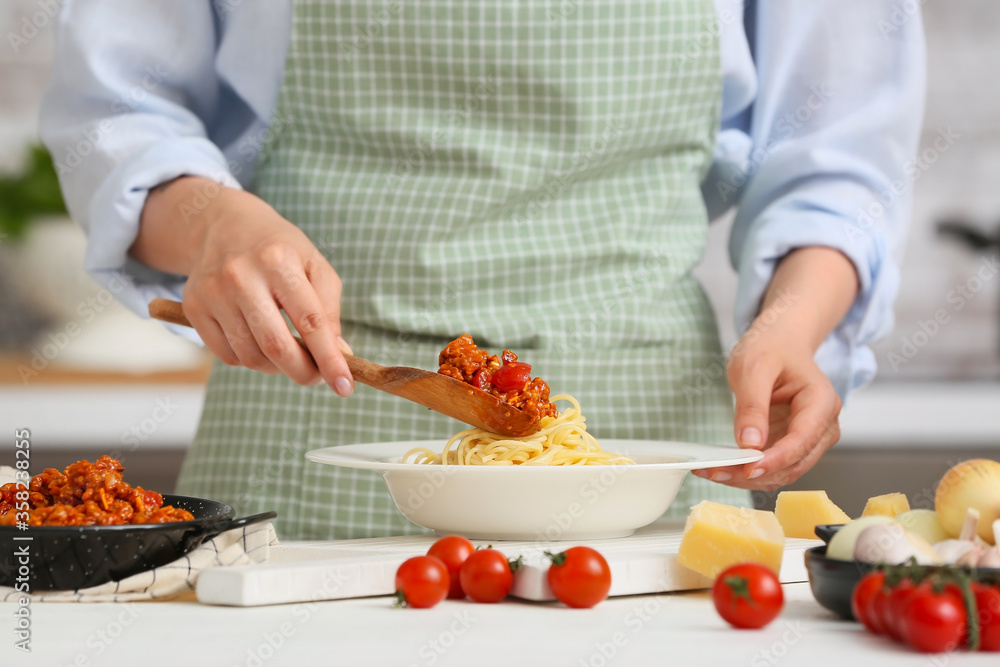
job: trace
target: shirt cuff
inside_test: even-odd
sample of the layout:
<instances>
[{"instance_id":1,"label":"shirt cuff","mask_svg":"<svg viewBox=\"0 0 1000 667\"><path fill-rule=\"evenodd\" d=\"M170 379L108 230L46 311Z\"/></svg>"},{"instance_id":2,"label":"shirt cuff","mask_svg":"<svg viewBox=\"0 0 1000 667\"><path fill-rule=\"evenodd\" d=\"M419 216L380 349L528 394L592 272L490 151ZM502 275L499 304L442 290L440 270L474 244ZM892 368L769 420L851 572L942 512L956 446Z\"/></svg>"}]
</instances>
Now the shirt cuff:
<instances>
[{"instance_id":1,"label":"shirt cuff","mask_svg":"<svg viewBox=\"0 0 1000 667\"><path fill-rule=\"evenodd\" d=\"M222 152L206 138L184 137L156 143L119 163L95 194L89 209L91 225L84 267L97 281L136 314L148 318L148 304L155 296L180 301L187 278L155 270L129 257L128 251L137 237L141 213L150 189L160 184L182 176L195 176L207 178L222 186L240 189L239 182L231 175ZM169 330L201 343L199 336L190 328L167 325ZM179 215L199 215L196 201L190 211L183 211ZM206 186L205 198L215 196L211 187Z\"/></svg>"},{"instance_id":2,"label":"shirt cuff","mask_svg":"<svg viewBox=\"0 0 1000 667\"><path fill-rule=\"evenodd\" d=\"M757 315L765 292L771 281L778 261L796 248L819 246L839 250L852 262L859 280L859 292L848 313L818 349L814 359L831 381L840 397L846 402L852 392L871 381L876 372L876 359L868 344L891 331L893 324L892 304L899 286L898 269L879 230L845 218L839 214L799 200L766 213L754 223L747 236L738 262L739 284L736 301L735 322L738 333L744 333Z\"/></svg>"}]
</instances>

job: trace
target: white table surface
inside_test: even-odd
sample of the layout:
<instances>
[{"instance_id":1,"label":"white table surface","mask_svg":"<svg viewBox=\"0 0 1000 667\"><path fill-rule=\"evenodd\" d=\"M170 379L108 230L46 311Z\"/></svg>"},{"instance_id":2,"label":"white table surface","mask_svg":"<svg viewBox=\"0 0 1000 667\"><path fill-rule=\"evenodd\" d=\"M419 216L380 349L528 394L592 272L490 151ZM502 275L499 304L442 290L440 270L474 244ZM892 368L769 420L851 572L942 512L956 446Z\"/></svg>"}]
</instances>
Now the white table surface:
<instances>
[{"instance_id":1,"label":"white table surface","mask_svg":"<svg viewBox=\"0 0 1000 667\"><path fill-rule=\"evenodd\" d=\"M0 386L0 434L10 433L14 428L30 428L37 445L82 448L116 445L135 427L143 427L141 447L186 450L193 438L201 412L205 388L195 385L43 386ZM951 446L983 446L1000 440L1000 383L876 383L855 394L841 416L842 438L837 449L872 446L941 449ZM166 415L158 406L169 405L169 414L158 422L150 417Z\"/></svg>"},{"instance_id":2,"label":"white table surface","mask_svg":"<svg viewBox=\"0 0 1000 667\"><path fill-rule=\"evenodd\" d=\"M853 667L905 665L928 666L1000 665L1000 653L924 655L865 632L858 624L839 620L814 603L807 584L785 585L786 605L782 615L762 631L732 630L717 616L706 592L608 599L592 610L572 610L553 603L506 602L494 605L447 601L430 610L395 609L388 597L257 608L210 607L193 602L167 602L124 604L32 604L32 653L27 655L13 649L11 604L0 604L0 665L103 665L179 665L208 666L337 665L463 666L520 665L615 667L622 665L709 665L713 667L791 665Z\"/></svg>"}]
</instances>

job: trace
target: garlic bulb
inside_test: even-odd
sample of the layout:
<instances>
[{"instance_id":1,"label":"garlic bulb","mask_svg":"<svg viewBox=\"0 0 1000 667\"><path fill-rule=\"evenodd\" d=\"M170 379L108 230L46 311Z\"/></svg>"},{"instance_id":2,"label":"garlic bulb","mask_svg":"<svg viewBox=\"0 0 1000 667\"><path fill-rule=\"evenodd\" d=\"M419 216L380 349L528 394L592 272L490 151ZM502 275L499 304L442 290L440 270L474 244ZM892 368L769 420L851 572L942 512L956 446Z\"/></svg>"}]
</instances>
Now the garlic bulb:
<instances>
[{"instance_id":1,"label":"garlic bulb","mask_svg":"<svg viewBox=\"0 0 1000 667\"><path fill-rule=\"evenodd\" d=\"M991 527L992 523L1000 517L1000 462L987 459L973 459L955 465L942 477L937 488L935 498L935 508L940 522L951 537L958 537L969 507L979 510L978 535L989 544L995 544L995 539Z\"/></svg>"},{"instance_id":2,"label":"garlic bulb","mask_svg":"<svg viewBox=\"0 0 1000 667\"><path fill-rule=\"evenodd\" d=\"M858 536L855 546L854 559L864 562L897 565L902 564L914 558L918 564L925 565L940 564L941 559L928 542L918 535L907 530L898 524L880 524L867 527Z\"/></svg>"}]
</instances>

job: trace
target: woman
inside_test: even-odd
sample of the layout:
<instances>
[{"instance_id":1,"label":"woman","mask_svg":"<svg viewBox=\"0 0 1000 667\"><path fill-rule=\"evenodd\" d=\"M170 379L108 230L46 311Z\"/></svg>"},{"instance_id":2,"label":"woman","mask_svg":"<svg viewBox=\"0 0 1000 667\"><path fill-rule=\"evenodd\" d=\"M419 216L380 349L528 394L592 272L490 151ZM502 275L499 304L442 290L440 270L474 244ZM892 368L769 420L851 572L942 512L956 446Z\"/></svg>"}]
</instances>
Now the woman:
<instances>
[{"instance_id":1,"label":"woman","mask_svg":"<svg viewBox=\"0 0 1000 667\"><path fill-rule=\"evenodd\" d=\"M689 480L673 508L681 514L699 497L745 504L748 489L774 489L799 477L837 440L841 397L871 379L875 362L866 344L889 329L897 276L891 254L908 211L902 164L916 146L923 97L920 15L893 22L891 1L857 3L848 13L835 2L655 0L616 3L494 2L271 2L161 3L107 1L67 5L60 19L56 67L43 113L43 137L57 160L72 214L89 230L88 267L100 281L125 273L133 285L121 298L142 314L152 296L179 297L199 336L216 356L199 433L186 460L177 491L231 502L243 513L277 508L282 538L346 538L416 531L393 507L375 474L307 464L303 452L331 444L449 437L458 423L352 382L341 349L384 363L432 368L445 342L466 331L491 352L511 347L559 392L577 396L598 438L679 439L765 449L763 460ZM702 255L708 218L739 202L729 250L741 277L736 319L745 334L727 362L721 352L711 308L690 271ZM317 366L294 344L281 311L305 339ZM74 169L65 156L89 139L88 156Z\"/></svg>"}]
</instances>

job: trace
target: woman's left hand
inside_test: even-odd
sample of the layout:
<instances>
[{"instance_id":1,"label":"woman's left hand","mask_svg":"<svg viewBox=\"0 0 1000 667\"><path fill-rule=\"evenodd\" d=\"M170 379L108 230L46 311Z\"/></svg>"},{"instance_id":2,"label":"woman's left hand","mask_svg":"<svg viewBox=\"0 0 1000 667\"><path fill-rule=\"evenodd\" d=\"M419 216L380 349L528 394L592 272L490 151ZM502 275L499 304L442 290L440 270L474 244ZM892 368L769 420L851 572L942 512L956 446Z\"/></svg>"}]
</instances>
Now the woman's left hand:
<instances>
[{"instance_id":1,"label":"woman's left hand","mask_svg":"<svg viewBox=\"0 0 1000 667\"><path fill-rule=\"evenodd\" d=\"M706 470L704 477L736 487L761 490L772 490L791 483L812 467L840 437L838 418L842 405L833 385L813 360L813 353L804 345L787 339L778 331L769 332L759 319L736 347L728 362L728 378L736 398L735 434L739 446L746 448L764 449L764 458L755 463Z\"/></svg>"}]
</instances>

